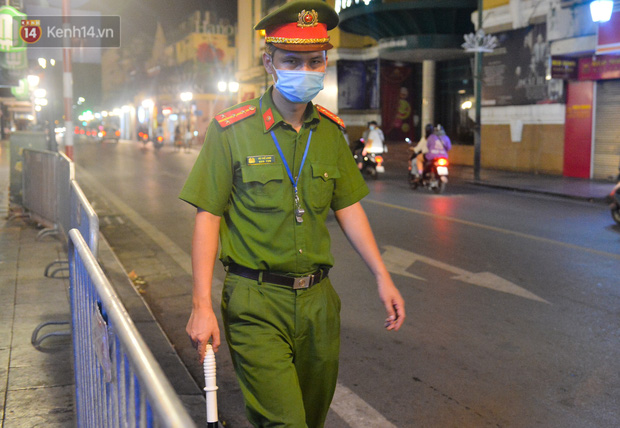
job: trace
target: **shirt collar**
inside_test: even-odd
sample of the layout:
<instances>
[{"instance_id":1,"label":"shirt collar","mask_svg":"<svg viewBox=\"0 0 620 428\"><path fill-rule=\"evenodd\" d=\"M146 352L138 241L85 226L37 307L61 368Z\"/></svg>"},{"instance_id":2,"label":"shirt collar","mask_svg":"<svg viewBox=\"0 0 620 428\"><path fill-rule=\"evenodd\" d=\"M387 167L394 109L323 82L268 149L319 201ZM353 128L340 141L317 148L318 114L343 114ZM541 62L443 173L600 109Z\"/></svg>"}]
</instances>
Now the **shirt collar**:
<instances>
[{"instance_id":1,"label":"shirt collar","mask_svg":"<svg viewBox=\"0 0 620 428\"><path fill-rule=\"evenodd\" d=\"M274 103L272 98L273 86L270 86L268 90L263 95L261 98L261 103L260 112L263 119L264 131L265 133L269 132L278 124L284 121L280 113ZM310 102L305 112L304 124L309 124L320 121L320 117L313 103Z\"/></svg>"}]
</instances>

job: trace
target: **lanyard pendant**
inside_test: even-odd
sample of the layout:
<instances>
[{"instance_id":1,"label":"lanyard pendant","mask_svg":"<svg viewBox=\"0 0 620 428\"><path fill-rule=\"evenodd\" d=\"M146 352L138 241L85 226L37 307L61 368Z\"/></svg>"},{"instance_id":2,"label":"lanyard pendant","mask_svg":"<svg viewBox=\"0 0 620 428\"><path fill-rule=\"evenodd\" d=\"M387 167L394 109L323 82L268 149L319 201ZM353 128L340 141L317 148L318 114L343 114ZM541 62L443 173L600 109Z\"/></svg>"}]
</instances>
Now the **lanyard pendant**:
<instances>
[{"instance_id":1,"label":"lanyard pendant","mask_svg":"<svg viewBox=\"0 0 620 428\"><path fill-rule=\"evenodd\" d=\"M297 223L302 223L303 221L302 215L303 216L304 215L305 211L301 206L297 190L297 187L295 187L295 207L294 211Z\"/></svg>"},{"instance_id":2,"label":"lanyard pendant","mask_svg":"<svg viewBox=\"0 0 620 428\"><path fill-rule=\"evenodd\" d=\"M299 207L295 209L296 222L301 223L303 222L303 218L302 217L305 212L305 211L303 208Z\"/></svg>"}]
</instances>

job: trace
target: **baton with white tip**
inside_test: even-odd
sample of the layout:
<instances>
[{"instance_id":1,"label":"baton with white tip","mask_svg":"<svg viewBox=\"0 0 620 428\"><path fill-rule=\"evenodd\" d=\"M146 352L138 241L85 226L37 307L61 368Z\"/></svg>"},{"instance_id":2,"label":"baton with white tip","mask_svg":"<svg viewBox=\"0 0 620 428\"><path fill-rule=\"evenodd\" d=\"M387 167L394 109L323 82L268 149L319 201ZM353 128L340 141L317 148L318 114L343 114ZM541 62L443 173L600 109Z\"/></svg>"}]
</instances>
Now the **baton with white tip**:
<instances>
[{"instance_id":1,"label":"baton with white tip","mask_svg":"<svg viewBox=\"0 0 620 428\"><path fill-rule=\"evenodd\" d=\"M215 356L211 344L207 344L206 352L203 365L205 378L205 386L204 390L206 393L206 404L207 424L207 428L216 428L219 426L218 421L217 396L216 373L216 365Z\"/></svg>"}]
</instances>

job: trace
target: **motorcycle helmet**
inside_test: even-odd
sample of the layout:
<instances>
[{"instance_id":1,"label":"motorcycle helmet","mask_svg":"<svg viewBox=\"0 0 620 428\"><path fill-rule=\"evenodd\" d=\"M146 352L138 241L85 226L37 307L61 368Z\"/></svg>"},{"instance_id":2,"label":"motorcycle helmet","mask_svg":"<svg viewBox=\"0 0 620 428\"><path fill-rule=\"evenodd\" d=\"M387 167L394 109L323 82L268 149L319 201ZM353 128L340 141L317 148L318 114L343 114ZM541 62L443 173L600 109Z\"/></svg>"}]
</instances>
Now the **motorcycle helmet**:
<instances>
[{"instance_id":1,"label":"motorcycle helmet","mask_svg":"<svg viewBox=\"0 0 620 428\"><path fill-rule=\"evenodd\" d=\"M425 137L428 138L434 132L434 128L432 124L427 124L425 127Z\"/></svg>"}]
</instances>

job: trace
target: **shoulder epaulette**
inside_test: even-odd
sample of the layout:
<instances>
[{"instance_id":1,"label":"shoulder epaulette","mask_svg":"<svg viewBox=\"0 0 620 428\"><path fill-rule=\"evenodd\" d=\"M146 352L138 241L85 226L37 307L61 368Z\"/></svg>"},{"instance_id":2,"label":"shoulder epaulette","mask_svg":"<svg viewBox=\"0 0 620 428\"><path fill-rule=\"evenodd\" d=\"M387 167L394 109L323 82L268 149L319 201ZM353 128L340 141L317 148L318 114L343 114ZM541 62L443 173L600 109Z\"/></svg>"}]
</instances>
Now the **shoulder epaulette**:
<instances>
[{"instance_id":1,"label":"shoulder epaulette","mask_svg":"<svg viewBox=\"0 0 620 428\"><path fill-rule=\"evenodd\" d=\"M346 127L343 121L343 120L333 113L325 108L319 105L315 105L319 113L324 116L328 118L334 122L342 128Z\"/></svg>"},{"instance_id":2,"label":"shoulder epaulette","mask_svg":"<svg viewBox=\"0 0 620 428\"><path fill-rule=\"evenodd\" d=\"M255 114L257 110L255 106L247 104L219 114L214 118L223 129L241 120L251 116Z\"/></svg>"}]
</instances>

